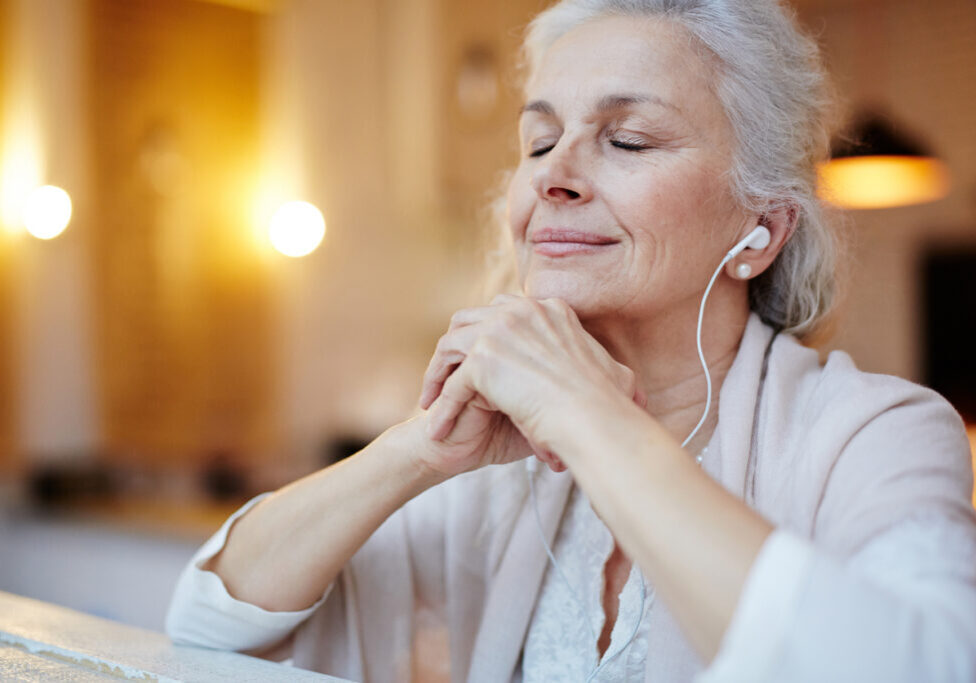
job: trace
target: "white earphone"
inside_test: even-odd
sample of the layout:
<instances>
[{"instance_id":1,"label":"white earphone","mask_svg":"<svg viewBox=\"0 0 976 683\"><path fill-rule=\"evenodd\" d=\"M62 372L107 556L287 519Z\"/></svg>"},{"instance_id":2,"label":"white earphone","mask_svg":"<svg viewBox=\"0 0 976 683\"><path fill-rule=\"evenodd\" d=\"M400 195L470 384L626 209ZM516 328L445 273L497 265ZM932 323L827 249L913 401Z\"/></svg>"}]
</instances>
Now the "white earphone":
<instances>
[{"instance_id":1,"label":"white earphone","mask_svg":"<svg viewBox=\"0 0 976 683\"><path fill-rule=\"evenodd\" d=\"M755 228L743 239L739 242L727 253L726 262L730 260L747 248L752 249L763 249L769 245L771 238L769 230L765 227L760 225Z\"/></svg>"}]
</instances>

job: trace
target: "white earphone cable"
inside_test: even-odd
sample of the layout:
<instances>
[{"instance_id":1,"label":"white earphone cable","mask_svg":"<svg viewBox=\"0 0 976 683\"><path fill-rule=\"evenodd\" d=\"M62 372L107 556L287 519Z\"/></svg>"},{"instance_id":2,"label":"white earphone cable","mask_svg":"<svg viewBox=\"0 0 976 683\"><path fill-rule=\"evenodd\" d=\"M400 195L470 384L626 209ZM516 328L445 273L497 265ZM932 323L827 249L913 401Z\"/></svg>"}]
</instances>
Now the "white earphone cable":
<instances>
[{"instance_id":1,"label":"white earphone cable","mask_svg":"<svg viewBox=\"0 0 976 683\"><path fill-rule=\"evenodd\" d=\"M699 422L681 444L683 449L698 432L706 421L710 408L712 397L712 382L702 346L702 334L704 311L709 294L722 269L733 257L730 251L725 257L713 274L706 288L701 301L697 320L696 339L698 356L706 379L706 404Z\"/></svg>"},{"instance_id":2,"label":"white earphone cable","mask_svg":"<svg viewBox=\"0 0 976 683\"><path fill-rule=\"evenodd\" d=\"M526 467L530 491L530 496L537 528L539 535L550 561L571 595L581 614L593 641L597 640L584 605L578 596L578 592L573 586L557 562L545 536L537 503L534 484L534 467ZM638 569L638 576L640 580L640 602L638 610L638 618L628 639L611 655L607 657L600 663L598 654L596 664L593 670L586 679L586 683L590 683L597 674L620 655L630 644L636 636L643 618L647 596L646 585L642 574ZM651 594L652 603L655 596L654 590Z\"/></svg>"},{"instance_id":3,"label":"white earphone cable","mask_svg":"<svg viewBox=\"0 0 976 683\"><path fill-rule=\"evenodd\" d=\"M697 352L706 380L706 403L701 417L697 424L681 445L683 449L699 431L707 419L712 401L712 382L702 346L702 333L704 313L708 297L716 281L722 270L748 242L751 235L728 252L711 277L703 294L698 313L696 333ZM533 474L538 463L530 455L526 467L530 490L530 496L538 531L550 561L569 591L580 610L592 638L596 639L584 605L579 599L577 593L559 566L549 545L543 529L536 499ZM636 637L645 612L646 587L642 573L638 570L641 586L641 597L637 620L629 637L616 651L601 663L597 659L597 664L586 679L586 683L590 683L601 670L620 655ZM656 593L652 590L651 596L652 604Z\"/></svg>"},{"instance_id":4,"label":"white earphone cable","mask_svg":"<svg viewBox=\"0 0 976 683\"><path fill-rule=\"evenodd\" d=\"M577 606L590 633L591 638L595 641L596 637L589 620L585 606L579 598L576 590L575 590L557 562L546 538L541 522L541 517L538 508L534 484L533 470L527 469L531 500L533 508L537 528L549 559L558 574L569 590ZM530 455L529 458L535 457Z\"/></svg>"}]
</instances>

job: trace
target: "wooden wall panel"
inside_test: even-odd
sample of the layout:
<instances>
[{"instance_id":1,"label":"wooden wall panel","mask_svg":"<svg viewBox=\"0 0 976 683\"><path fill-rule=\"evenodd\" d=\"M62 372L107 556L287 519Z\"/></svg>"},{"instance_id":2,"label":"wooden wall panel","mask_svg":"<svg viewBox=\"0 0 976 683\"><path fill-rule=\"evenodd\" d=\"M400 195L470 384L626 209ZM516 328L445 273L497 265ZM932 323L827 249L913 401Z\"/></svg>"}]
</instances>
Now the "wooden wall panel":
<instances>
[{"instance_id":1,"label":"wooden wall panel","mask_svg":"<svg viewBox=\"0 0 976 683\"><path fill-rule=\"evenodd\" d=\"M500 171L513 168L518 162L517 126L519 108L523 103L518 81L517 64L524 29L533 16L549 3L544 0L515 0L487 3L476 0L440 0L443 31L441 73L445 98L441 105L446 118L440 149L443 193L448 200L448 210L468 220L482 207L497 187ZM497 97L493 106L474 115L462 111L459 100L459 81L466 63L483 63L488 72L494 71L497 82Z\"/></svg>"},{"instance_id":2,"label":"wooden wall panel","mask_svg":"<svg viewBox=\"0 0 976 683\"><path fill-rule=\"evenodd\" d=\"M266 449L271 437L272 378L269 281L253 242L250 207L257 161L259 128L259 47L262 15L240 9L188 0L90 0L94 177L97 342L100 354L99 381L106 442L110 453L147 462L179 464L219 451L246 457Z\"/></svg>"}]
</instances>

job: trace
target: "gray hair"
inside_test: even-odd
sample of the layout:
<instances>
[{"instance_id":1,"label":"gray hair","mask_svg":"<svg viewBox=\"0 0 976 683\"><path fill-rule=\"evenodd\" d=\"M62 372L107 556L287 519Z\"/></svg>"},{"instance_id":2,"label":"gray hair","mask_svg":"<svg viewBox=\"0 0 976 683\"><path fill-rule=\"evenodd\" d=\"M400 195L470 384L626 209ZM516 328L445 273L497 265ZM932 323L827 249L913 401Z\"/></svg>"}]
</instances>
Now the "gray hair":
<instances>
[{"instance_id":1,"label":"gray hair","mask_svg":"<svg viewBox=\"0 0 976 683\"><path fill-rule=\"evenodd\" d=\"M775 0L563 0L538 15L529 25L523 47L526 74L533 75L545 51L561 36L589 20L610 15L663 18L683 27L718 61L716 91L732 127L735 140L730 180L737 200L746 210L762 214L781 207L796 213L795 231L771 267L750 283L750 306L764 321L775 327L804 337L814 332L832 308L836 293L836 239L824 207L816 193L816 164L827 158L835 104L815 42L801 33L792 13Z\"/></svg>"}]
</instances>

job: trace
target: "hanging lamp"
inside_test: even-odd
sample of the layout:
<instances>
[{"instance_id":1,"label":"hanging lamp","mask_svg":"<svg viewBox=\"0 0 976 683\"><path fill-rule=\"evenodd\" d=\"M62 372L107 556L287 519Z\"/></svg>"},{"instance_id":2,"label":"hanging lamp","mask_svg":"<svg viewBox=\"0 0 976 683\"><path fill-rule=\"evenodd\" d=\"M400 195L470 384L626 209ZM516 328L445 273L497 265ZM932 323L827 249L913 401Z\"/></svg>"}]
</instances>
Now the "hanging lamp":
<instances>
[{"instance_id":1,"label":"hanging lamp","mask_svg":"<svg viewBox=\"0 0 976 683\"><path fill-rule=\"evenodd\" d=\"M848 135L834 144L830 160L821 165L819 171L820 191L822 198L839 207L850 209L878 209L926 203L944 198L950 190L950 176L945 164L933 156L925 146L896 127L889 118L876 113L868 113L859 117Z\"/></svg>"}]
</instances>

